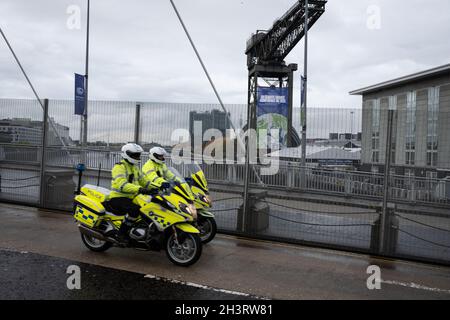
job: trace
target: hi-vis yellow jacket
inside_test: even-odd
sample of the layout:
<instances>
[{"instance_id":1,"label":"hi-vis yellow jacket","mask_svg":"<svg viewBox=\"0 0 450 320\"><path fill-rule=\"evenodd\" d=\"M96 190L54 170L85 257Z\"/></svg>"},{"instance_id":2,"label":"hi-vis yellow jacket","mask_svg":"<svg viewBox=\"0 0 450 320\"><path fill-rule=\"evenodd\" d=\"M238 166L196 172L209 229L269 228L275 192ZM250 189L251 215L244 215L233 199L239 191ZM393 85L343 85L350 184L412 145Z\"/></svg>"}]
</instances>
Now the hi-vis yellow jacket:
<instances>
[{"instance_id":1,"label":"hi-vis yellow jacket","mask_svg":"<svg viewBox=\"0 0 450 320\"><path fill-rule=\"evenodd\" d=\"M144 165L142 170L146 181L150 183L150 187L154 187L157 188L161 187L162 183L175 178L175 176L168 168L166 164L160 164L155 162L149 159Z\"/></svg>"},{"instance_id":2,"label":"hi-vis yellow jacket","mask_svg":"<svg viewBox=\"0 0 450 320\"><path fill-rule=\"evenodd\" d=\"M112 170L112 178L110 198L126 197L132 199L137 195L141 187L147 188L150 184L150 182L146 181L145 177L137 166L131 164L124 160L114 166Z\"/></svg>"}]
</instances>

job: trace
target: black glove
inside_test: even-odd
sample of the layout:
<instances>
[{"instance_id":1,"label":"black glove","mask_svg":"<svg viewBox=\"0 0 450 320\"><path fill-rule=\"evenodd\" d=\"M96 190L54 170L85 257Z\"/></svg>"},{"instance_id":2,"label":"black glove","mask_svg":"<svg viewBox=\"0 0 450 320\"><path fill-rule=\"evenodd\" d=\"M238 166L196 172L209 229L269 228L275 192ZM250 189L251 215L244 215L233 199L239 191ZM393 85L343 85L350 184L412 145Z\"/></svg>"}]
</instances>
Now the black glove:
<instances>
[{"instance_id":1,"label":"black glove","mask_svg":"<svg viewBox=\"0 0 450 320\"><path fill-rule=\"evenodd\" d=\"M155 194L155 191L150 189L142 188L139 189L139 194L147 195L151 195Z\"/></svg>"},{"instance_id":2,"label":"black glove","mask_svg":"<svg viewBox=\"0 0 450 320\"><path fill-rule=\"evenodd\" d=\"M163 189L169 189L171 185L170 184L169 182L163 182L161 185L161 189L165 190Z\"/></svg>"}]
</instances>

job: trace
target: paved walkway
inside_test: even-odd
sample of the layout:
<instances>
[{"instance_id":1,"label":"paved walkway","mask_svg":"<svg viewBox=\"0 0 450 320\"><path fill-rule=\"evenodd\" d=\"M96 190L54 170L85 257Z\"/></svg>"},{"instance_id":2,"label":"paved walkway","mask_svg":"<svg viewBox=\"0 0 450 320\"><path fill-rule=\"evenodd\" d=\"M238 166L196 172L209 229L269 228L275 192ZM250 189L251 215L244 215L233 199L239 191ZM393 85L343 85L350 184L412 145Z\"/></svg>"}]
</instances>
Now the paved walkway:
<instances>
[{"instance_id":1,"label":"paved walkway","mask_svg":"<svg viewBox=\"0 0 450 320\"><path fill-rule=\"evenodd\" d=\"M177 300L251 300L259 298L237 293L200 286L193 286L157 278L149 278L142 274L88 264L34 253L0 250L0 300L95 300L99 299L106 300L166 300L170 299ZM78 280L74 279L75 272L79 272Z\"/></svg>"},{"instance_id":2,"label":"paved walkway","mask_svg":"<svg viewBox=\"0 0 450 320\"><path fill-rule=\"evenodd\" d=\"M143 274L149 278L162 277L174 280L179 283L189 283L265 297L280 299L450 299L450 268L409 262L384 260L364 255L267 242L255 241L220 235L210 244L205 246L200 261L192 267L184 268L173 266L163 253L147 252L114 248L101 254L91 252L83 246L75 223L70 215L37 210L33 208L0 203L0 248L17 251L24 251ZM366 285L368 276L366 270L369 265L378 265L381 269L381 290L368 290Z\"/></svg>"}]
</instances>

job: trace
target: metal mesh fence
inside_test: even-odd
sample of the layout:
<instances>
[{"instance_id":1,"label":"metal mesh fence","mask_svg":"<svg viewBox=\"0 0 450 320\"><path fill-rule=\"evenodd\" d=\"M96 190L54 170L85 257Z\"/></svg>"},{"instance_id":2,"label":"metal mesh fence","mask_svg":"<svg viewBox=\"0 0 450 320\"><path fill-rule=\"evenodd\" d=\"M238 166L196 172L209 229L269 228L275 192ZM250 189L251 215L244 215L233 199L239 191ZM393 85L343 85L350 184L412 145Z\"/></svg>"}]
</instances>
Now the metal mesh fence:
<instances>
[{"instance_id":1,"label":"metal mesh fence","mask_svg":"<svg viewBox=\"0 0 450 320\"><path fill-rule=\"evenodd\" d=\"M42 155L42 134L44 113L39 103L35 100L15 99L0 99L0 199L16 201L34 204L39 204L40 184L40 167Z\"/></svg>"},{"instance_id":2,"label":"metal mesh fence","mask_svg":"<svg viewBox=\"0 0 450 320\"><path fill-rule=\"evenodd\" d=\"M276 173L262 176L262 170L268 166L258 164L251 166L250 179L249 212L243 213L245 174L245 165L235 159L222 159L211 164L202 163L202 167L209 182L214 203L212 210L221 231L254 237L309 244L443 263L450 263L450 150L449 135L450 89L444 86L438 91L423 92L365 101L363 109L310 108L308 122L307 168L300 165L300 147L289 148L274 153L279 161ZM36 101L0 99L0 200L32 204L54 209L71 210L73 193L77 183L76 164L83 162L87 168L82 182L110 188L110 171L114 164L120 161L120 148L125 142L138 141L146 149L141 163L148 161L148 149L154 145L160 145L170 151L177 142L172 139L175 130L182 129L191 137L193 120L222 131L231 127L217 105L93 101L89 103L88 145L80 148L80 118L73 114L73 101L54 100L49 102L48 113L53 125L48 127L47 146L42 157L43 110ZM236 127L243 128L246 117L246 105L227 105ZM391 159L388 167L386 140L391 133ZM299 118L298 110L294 109L293 123L298 128ZM390 117L389 107L394 102L397 108ZM184 165L175 163L175 167L184 174ZM380 230L384 230L385 238L380 239ZM254 172L260 174L261 184Z\"/></svg>"}]
</instances>

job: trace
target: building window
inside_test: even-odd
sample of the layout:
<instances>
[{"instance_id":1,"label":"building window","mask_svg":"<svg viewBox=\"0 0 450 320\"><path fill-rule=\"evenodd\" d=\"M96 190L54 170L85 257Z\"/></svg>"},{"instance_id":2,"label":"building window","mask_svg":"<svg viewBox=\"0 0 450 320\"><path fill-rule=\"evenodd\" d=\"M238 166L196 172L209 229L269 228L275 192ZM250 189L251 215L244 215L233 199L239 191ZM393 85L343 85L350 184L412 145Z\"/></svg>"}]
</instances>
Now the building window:
<instances>
[{"instance_id":1,"label":"building window","mask_svg":"<svg viewBox=\"0 0 450 320\"><path fill-rule=\"evenodd\" d=\"M406 177L410 177L410 178L415 176L415 173L413 169L405 169L405 175Z\"/></svg>"},{"instance_id":2,"label":"building window","mask_svg":"<svg viewBox=\"0 0 450 320\"><path fill-rule=\"evenodd\" d=\"M435 171L427 171L426 173L426 177L429 179L437 179L437 172Z\"/></svg>"},{"instance_id":3,"label":"building window","mask_svg":"<svg viewBox=\"0 0 450 320\"><path fill-rule=\"evenodd\" d=\"M440 92L439 87L433 87L428 89L428 107L427 111L428 117L427 116L428 121L427 136L427 166L437 167L438 145L438 128L439 106L439 100Z\"/></svg>"},{"instance_id":4,"label":"building window","mask_svg":"<svg viewBox=\"0 0 450 320\"><path fill-rule=\"evenodd\" d=\"M416 91L411 91L413 92L408 92L407 96L406 117L406 132L405 136L406 142L406 165L414 165L415 163L416 136Z\"/></svg>"},{"instance_id":5,"label":"building window","mask_svg":"<svg viewBox=\"0 0 450 320\"><path fill-rule=\"evenodd\" d=\"M379 163L380 159L379 160L380 140L380 99L376 99L373 106L372 113L372 162L375 163Z\"/></svg>"},{"instance_id":6,"label":"building window","mask_svg":"<svg viewBox=\"0 0 450 320\"><path fill-rule=\"evenodd\" d=\"M392 125L391 146L391 163L395 165L396 159L395 161L396 153L396 147L397 131L397 127L398 115L396 109L397 111L397 96L390 96L389 99L389 110L395 110L393 113Z\"/></svg>"}]
</instances>

